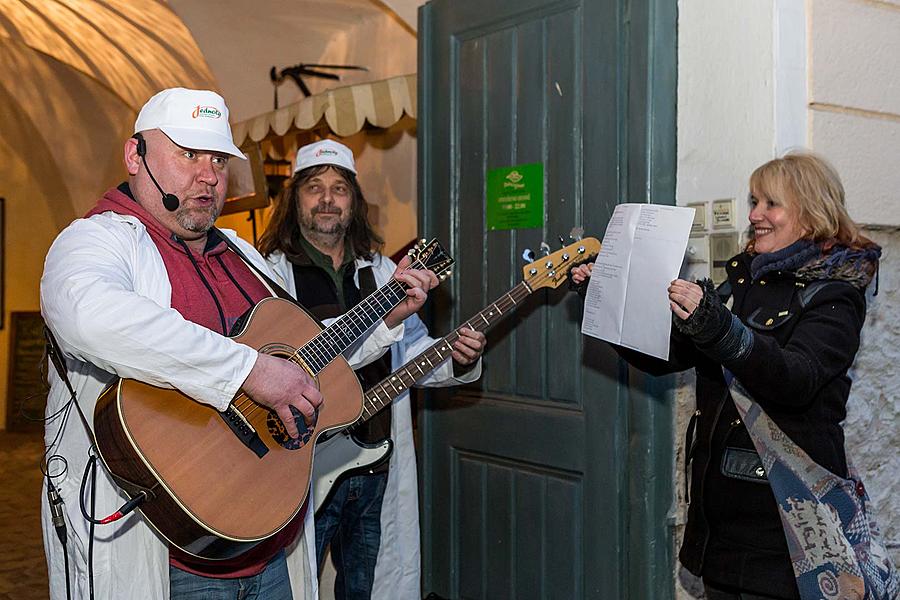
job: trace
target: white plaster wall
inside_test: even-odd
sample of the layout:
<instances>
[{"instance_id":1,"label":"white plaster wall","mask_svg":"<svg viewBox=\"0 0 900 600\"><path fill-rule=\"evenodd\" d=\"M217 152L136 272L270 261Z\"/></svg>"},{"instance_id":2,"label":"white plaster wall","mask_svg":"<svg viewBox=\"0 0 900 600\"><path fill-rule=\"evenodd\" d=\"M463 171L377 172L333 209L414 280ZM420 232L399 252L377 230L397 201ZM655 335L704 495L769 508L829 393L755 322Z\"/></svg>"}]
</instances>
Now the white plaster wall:
<instances>
[{"instance_id":1,"label":"white plaster wall","mask_svg":"<svg viewBox=\"0 0 900 600\"><path fill-rule=\"evenodd\" d=\"M840 174L846 190L846 205L852 218L858 222L880 225L900 225L900 118L895 120L867 115L862 112L835 112L812 109L810 113L810 130L811 148L827 157L834 165ZM896 75L900 80L900 62ZM900 38L900 26L896 32Z\"/></svg>"},{"instance_id":2,"label":"white plaster wall","mask_svg":"<svg viewBox=\"0 0 900 600\"><path fill-rule=\"evenodd\" d=\"M793 147L808 147L832 160L845 182L849 212L856 221L873 225L865 233L884 247L879 295L871 300L860 352L853 370L854 384L846 427L848 451L860 469L879 510L879 521L898 564L900 559L900 374L896 365L900 364L900 229L900 101L900 1L838 0L683 0L679 3L678 166L677 201L679 205L728 197L736 198L739 229L745 228L747 180L753 168ZM694 406L693 375L682 375L676 390L676 497L674 501L677 552L685 518L682 435ZM699 583L676 564L676 598L701 598Z\"/></svg>"},{"instance_id":3,"label":"white plaster wall","mask_svg":"<svg viewBox=\"0 0 900 600\"><path fill-rule=\"evenodd\" d=\"M678 156L676 196L678 204L732 197L742 205L746 203L748 177L753 168L770 157L772 152L774 119L773 105L772 2L753 1L753 11L746 8L746 0L683 0L679 3L678 92Z\"/></svg>"},{"instance_id":4,"label":"white plaster wall","mask_svg":"<svg viewBox=\"0 0 900 600\"><path fill-rule=\"evenodd\" d=\"M881 225L900 225L900 133L900 3L878 3L861 0L810 0L808 17L810 33L809 84L812 147L831 158L842 175L848 192L848 207L856 221Z\"/></svg>"},{"instance_id":5,"label":"white plaster wall","mask_svg":"<svg viewBox=\"0 0 900 600\"><path fill-rule=\"evenodd\" d=\"M900 114L900 79L897 75L900 66L900 3L890 4L860 0L810 0L808 20L810 31L809 89L811 102L896 114Z\"/></svg>"},{"instance_id":6,"label":"white plaster wall","mask_svg":"<svg viewBox=\"0 0 900 600\"><path fill-rule=\"evenodd\" d=\"M745 0L682 0L679 4L678 37L678 141L676 203L681 205L723 198L735 198L737 229L744 230L749 175L755 167L771 158L774 148L775 113L774 24L775 7L772 2L755 0L750 8ZM686 516L683 469L684 461L683 435L694 406L693 373L681 375L676 391L675 464L675 556L680 545ZM676 597L683 599L701 597L699 581L676 564Z\"/></svg>"}]
</instances>

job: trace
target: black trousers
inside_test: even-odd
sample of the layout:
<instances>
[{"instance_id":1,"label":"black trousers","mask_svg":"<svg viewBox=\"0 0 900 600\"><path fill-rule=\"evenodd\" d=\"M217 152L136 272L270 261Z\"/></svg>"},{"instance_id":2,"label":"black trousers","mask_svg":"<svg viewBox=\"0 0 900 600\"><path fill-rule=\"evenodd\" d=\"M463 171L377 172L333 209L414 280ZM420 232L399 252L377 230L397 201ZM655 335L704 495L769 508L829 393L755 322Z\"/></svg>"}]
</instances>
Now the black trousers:
<instances>
[{"instance_id":1,"label":"black trousers","mask_svg":"<svg viewBox=\"0 0 900 600\"><path fill-rule=\"evenodd\" d=\"M738 591L734 591L712 586L704 582L705 595L707 600L782 600L781 598L774 596L761 595L753 593Z\"/></svg>"}]
</instances>

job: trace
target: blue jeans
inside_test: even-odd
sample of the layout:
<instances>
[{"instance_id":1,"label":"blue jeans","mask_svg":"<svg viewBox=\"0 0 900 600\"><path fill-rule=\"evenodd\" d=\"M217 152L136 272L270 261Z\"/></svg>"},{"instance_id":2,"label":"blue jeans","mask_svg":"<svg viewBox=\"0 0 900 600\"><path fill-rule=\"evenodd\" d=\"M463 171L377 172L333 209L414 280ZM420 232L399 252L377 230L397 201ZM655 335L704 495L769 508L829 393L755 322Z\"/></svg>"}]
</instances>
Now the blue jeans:
<instances>
[{"instance_id":1,"label":"blue jeans","mask_svg":"<svg viewBox=\"0 0 900 600\"><path fill-rule=\"evenodd\" d=\"M283 549L269 562L261 573L251 577L231 579L208 578L183 571L170 565L170 600L292 600L292 593Z\"/></svg>"},{"instance_id":2,"label":"blue jeans","mask_svg":"<svg viewBox=\"0 0 900 600\"><path fill-rule=\"evenodd\" d=\"M368 600L371 594L381 534L380 515L388 473L377 473L349 477L339 484L329 502L325 504L315 518L317 562L320 574L324 563L325 552L330 543L332 560L336 571L334 596L336 600Z\"/></svg>"}]
</instances>

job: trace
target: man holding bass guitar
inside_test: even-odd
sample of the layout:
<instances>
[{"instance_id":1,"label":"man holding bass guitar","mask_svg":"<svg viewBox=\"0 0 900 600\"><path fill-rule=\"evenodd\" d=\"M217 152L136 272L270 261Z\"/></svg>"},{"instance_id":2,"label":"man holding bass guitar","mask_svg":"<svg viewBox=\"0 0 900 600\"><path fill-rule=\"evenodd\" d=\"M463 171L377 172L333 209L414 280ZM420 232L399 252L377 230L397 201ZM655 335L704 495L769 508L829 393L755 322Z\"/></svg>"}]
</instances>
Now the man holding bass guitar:
<instances>
[{"instance_id":1,"label":"man holding bass guitar","mask_svg":"<svg viewBox=\"0 0 900 600\"><path fill-rule=\"evenodd\" d=\"M285 287L320 319L344 312L384 283L396 266L377 251L382 242L368 222L366 202L357 179L357 171L352 151L341 143L326 139L304 146L297 153L295 173L275 207L272 218L260 241L260 250L285 283ZM354 430L354 437L365 443L377 443L389 437L394 443L389 465L385 462L344 478L316 514L316 553L320 570L329 544L337 573L334 592L337 600L379 598L420 598L420 569L417 480L408 391L393 401L391 410L383 410ZM475 381L481 374L480 358L485 346L485 334L465 328L453 345L452 358L416 385L446 386ZM436 342L415 314L406 320L403 338L392 345L390 354L356 372L366 389Z\"/></svg>"},{"instance_id":2,"label":"man holding bass guitar","mask_svg":"<svg viewBox=\"0 0 900 600\"><path fill-rule=\"evenodd\" d=\"M173 88L151 97L136 119L134 136L123 144L128 181L106 192L95 207L60 233L47 255L41 286L41 313L59 345L64 365L59 374L52 372L46 413L47 475L44 490L51 502L42 509L51 598L114 598L149 599L229 598L304 599L317 595L310 527L299 537L304 521L311 523L311 511L302 509L286 527L245 554L223 561L205 561L171 547L136 512L95 529L82 515L86 508L98 517L113 515L125 499L105 470L87 475L94 433L88 429L96 398L118 378L134 379L162 388L175 388L198 402L223 412L240 391L278 416L291 439L313 424L323 399L311 377L298 364L259 352L227 337L244 313L275 292L271 270L251 245L213 226L224 204L230 160L246 158L233 143L225 102L215 92ZM403 321L421 307L437 279L431 271L408 269L404 260L392 276L406 287L406 296L354 350L351 367L372 361L403 336ZM71 414L73 393L86 420Z\"/></svg>"}]
</instances>

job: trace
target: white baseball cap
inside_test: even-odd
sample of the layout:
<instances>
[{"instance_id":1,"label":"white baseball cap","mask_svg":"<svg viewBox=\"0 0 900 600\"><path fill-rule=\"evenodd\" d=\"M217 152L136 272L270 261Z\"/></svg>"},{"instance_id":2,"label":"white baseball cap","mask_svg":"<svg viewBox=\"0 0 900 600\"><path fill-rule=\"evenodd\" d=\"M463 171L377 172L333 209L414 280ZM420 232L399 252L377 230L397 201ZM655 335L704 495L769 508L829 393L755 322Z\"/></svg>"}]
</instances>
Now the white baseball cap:
<instances>
[{"instance_id":1,"label":"white baseball cap","mask_svg":"<svg viewBox=\"0 0 900 600\"><path fill-rule=\"evenodd\" d=\"M346 169L357 175L352 151L346 146L336 141L329 139L325 139L303 146L298 150L295 163L294 173L313 166L324 165L335 165Z\"/></svg>"},{"instance_id":2,"label":"white baseball cap","mask_svg":"<svg viewBox=\"0 0 900 600\"><path fill-rule=\"evenodd\" d=\"M178 145L189 149L224 152L242 159L247 158L234 144L229 122L229 112L223 98L213 91L181 88L170 88L157 93L143 106L135 122L134 133L155 129L159 129Z\"/></svg>"}]
</instances>

